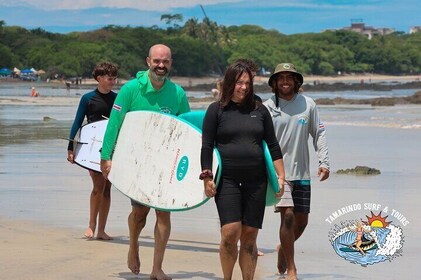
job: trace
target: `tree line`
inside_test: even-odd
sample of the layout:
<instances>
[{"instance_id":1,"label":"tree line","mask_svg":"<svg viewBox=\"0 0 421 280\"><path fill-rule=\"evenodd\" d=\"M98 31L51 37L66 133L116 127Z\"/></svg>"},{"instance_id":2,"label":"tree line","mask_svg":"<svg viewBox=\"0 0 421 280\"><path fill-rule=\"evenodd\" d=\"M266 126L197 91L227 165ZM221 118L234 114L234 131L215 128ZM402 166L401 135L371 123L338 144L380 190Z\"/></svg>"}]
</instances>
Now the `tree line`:
<instances>
[{"instance_id":1,"label":"tree line","mask_svg":"<svg viewBox=\"0 0 421 280\"><path fill-rule=\"evenodd\" d=\"M40 28L30 30L17 26L9 26L0 19L0 67L45 69L47 77L90 77L92 69L99 61L111 61L120 67L120 76L124 78L133 77L138 70L147 68L145 59L152 44L163 43L171 47L174 61L172 75L196 77L222 74L227 65L239 58L248 58L267 71L272 71L278 62L293 62L303 74L324 75L333 75L349 73L372 73L398 75L421 73L421 33L408 34L397 32L387 35L375 36L370 40L365 36L355 32L342 30L286 35L274 30L267 30L257 25L226 26L220 25L206 17L201 21L195 18L189 19L181 26L182 15L162 15L160 19L167 24L167 28L119 26L111 25L96 30L85 32L75 32L64 34L48 32Z\"/></svg>"}]
</instances>

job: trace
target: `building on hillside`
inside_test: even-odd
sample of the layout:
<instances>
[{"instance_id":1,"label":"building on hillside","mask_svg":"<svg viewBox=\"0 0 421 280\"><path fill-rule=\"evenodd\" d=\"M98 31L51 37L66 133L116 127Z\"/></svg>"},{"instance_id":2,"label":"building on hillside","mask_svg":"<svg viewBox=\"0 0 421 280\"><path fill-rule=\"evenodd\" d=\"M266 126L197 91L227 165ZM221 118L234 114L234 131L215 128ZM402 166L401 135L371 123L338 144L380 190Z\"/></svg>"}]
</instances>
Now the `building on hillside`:
<instances>
[{"instance_id":1,"label":"building on hillside","mask_svg":"<svg viewBox=\"0 0 421 280\"><path fill-rule=\"evenodd\" d=\"M365 35L368 39L372 39L374 35L386 35L395 32L395 29L391 28L375 28L370 26L366 26L362 19L351 19L351 25L348 27L344 27L338 30L347 30L359 33Z\"/></svg>"},{"instance_id":2,"label":"building on hillside","mask_svg":"<svg viewBox=\"0 0 421 280\"><path fill-rule=\"evenodd\" d=\"M421 26L412 26L411 28L410 26L409 33L410 34L418 32L421 32Z\"/></svg>"},{"instance_id":3,"label":"building on hillside","mask_svg":"<svg viewBox=\"0 0 421 280\"><path fill-rule=\"evenodd\" d=\"M342 28L342 30L348 30L356 32L367 36L369 38L367 39L372 39L373 36L378 35L386 35L395 32L395 29L391 28L376 28L369 26L365 26L365 24L362 19L351 19L351 26Z\"/></svg>"}]
</instances>

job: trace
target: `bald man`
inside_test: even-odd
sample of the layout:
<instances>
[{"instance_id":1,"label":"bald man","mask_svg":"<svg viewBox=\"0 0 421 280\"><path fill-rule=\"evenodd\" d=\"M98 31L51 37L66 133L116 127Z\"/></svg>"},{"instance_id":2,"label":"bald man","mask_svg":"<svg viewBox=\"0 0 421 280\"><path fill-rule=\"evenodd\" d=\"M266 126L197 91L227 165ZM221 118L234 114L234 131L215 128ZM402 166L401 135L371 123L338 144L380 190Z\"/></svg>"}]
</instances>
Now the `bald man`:
<instances>
[{"instance_id":1,"label":"bald man","mask_svg":"<svg viewBox=\"0 0 421 280\"><path fill-rule=\"evenodd\" d=\"M144 110L161 112L174 115L178 115L191 111L186 94L182 87L174 83L168 79L172 64L171 51L169 47L161 44L158 44L151 47L146 61L149 68L147 71L139 71L134 79L126 83L119 92L115 101L104 137L101 155L101 170L106 179L110 171L112 163L111 156L117 137L125 116L127 112ZM132 210L128 218L129 234L130 241L127 264L129 269L135 274L139 274L140 270L139 247L138 239L142 230L146 223L146 218L151 208L148 207L131 200ZM166 280L172 279L165 274L162 268L165 250L171 232L170 212L166 212L155 210L156 216L156 220L154 234L155 241L153 267L149 279Z\"/></svg>"}]
</instances>

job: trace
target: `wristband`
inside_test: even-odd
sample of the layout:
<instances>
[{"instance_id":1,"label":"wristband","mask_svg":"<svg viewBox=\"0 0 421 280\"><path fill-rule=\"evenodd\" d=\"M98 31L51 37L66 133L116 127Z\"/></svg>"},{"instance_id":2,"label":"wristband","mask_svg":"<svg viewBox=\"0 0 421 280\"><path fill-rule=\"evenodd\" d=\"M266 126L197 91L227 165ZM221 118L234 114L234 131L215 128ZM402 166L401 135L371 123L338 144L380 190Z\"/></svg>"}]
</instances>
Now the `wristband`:
<instances>
[{"instance_id":1,"label":"wristband","mask_svg":"<svg viewBox=\"0 0 421 280\"><path fill-rule=\"evenodd\" d=\"M212 171L208 170L205 170L204 172L203 170L199 177L200 180L205 180L203 179L208 178L213 179L213 175Z\"/></svg>"}]
</instances>

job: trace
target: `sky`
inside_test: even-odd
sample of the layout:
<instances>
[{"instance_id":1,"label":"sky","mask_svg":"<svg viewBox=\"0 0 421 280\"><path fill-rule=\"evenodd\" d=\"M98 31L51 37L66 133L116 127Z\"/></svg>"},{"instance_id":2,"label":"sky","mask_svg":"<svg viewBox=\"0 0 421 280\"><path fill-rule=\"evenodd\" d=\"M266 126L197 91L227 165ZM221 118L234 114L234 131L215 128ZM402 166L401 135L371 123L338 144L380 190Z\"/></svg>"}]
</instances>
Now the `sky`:
<instances>
[{"instance_id":1,"label":"sky","mask_svg":"<svg viewBox=\"0 0 421 280\"><path fill-rule=\"evenodd\" d=\"M192 17L202 21L206 15L210 20L226 26L250 24L260 26L266 29L274 29L284 34L311 33L317 33L327 29L338 29L349 26L352 20L361 20L368 26L376 28L392 28L396 31L409 32L410 27L421 26L421 5L419 0L254 0L118 0L13 0L0 0L0 20L4 21L7 26L21 26L28 29L41 28L50 32L65 33L75 31L87 31L97 29L107 25L132 26L150 27L154 25L165 28L165 23L160 20L162 14L183 14L183 20L180 25Z\"/></svg>"}]
</instances>

